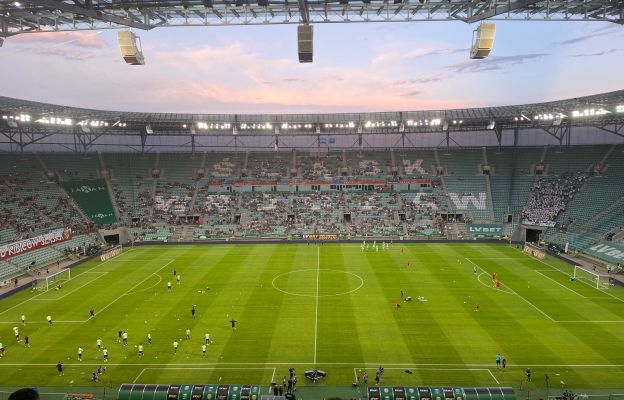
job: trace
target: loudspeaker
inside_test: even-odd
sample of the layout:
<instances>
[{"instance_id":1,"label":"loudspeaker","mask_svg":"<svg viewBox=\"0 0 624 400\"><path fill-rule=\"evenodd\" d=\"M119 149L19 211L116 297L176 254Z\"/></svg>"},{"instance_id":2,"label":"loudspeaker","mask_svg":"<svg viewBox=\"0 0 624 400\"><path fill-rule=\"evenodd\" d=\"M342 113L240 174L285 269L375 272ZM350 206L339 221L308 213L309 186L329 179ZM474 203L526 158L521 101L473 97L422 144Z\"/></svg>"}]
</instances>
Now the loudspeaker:
<instances>
[{"instance_id":1,"label":"loudspeaker","mask_svg":"<svg viewBox=\"0 0 624 400\"><path fill-rule=\"evenodd\" d=\"M298 55L300 63L311 63L313 60L313 25L299 25L297 30L298 42Z\"/></svg>"},{"instance_id":2,"label":"loudspeaker","mask_svg":"<svg viewBox=\"0 0 624 400\"><path fill-rule=\"evenodd\" d=\"M140 39L133 32L129 31L118 31L118 43L121 54L127 64L134 65L144 65L145 61L140 44ZM137 39L139 39L138 46L137 43Z\"/></svg>"},{"instance_id":3,"label":"loudspeaker","mask_svg":"<svg viewBox=\"0 0 624 400\"><path fill-rule=\"evenodd\" d=\"M471 59L484 59L488 57L493 47L495 36L496 28L495 24L491 23L482 23L473 33L473 41L470 56Z\"/></svg>"}]
</instances>

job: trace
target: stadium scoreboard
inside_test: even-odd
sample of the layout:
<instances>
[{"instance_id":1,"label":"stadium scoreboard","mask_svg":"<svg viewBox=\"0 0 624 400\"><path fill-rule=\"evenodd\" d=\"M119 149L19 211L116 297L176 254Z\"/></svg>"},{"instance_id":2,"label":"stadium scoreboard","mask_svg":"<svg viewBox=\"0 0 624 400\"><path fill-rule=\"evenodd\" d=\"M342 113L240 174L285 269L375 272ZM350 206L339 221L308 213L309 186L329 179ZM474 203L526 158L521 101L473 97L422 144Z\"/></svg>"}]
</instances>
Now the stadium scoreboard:
<instances>
[{"instance_id":1,"label":"stadium scoreboard","mask_svg":"<svg viewBox=\"0 0 624 400\"><path fill-rule=\"evenodd\" d=\"M506 387L461 388L457 387L375 387L368 387L368 396L369 400L516 400L515 393L512 388Z\"/></svg>"},{"instance_id":2,"label":"stadium scoreboard","mask_svg":"<svg viewBox=\"0 0 624 400\"><path fill-rule=\"evenodd\" d=\"M118 393L118 400L259 400L260 396L260 386L248 385L198 385L182 384L166 385L144 384L122 384Z\"/></svg>"}]
</instances>

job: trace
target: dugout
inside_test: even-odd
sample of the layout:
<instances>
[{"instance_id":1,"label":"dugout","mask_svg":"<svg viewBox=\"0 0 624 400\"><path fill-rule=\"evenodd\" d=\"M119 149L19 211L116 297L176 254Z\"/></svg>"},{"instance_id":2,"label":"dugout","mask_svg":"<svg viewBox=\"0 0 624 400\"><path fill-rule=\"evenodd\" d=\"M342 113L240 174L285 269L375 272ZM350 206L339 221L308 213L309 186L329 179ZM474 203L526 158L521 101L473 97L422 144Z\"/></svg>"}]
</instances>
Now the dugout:
<instances>
[{"instance_id":1,"label":"dugout","mask_svg":"<svg viewBox=\"0 0 624 400\"><path fill-rule=\"evenodd\" d=\"M516 396L514 390L509 387L488 387L472 388L450 387L368 387L368 396L369 400L471 400L516 400Z\"/></svg>"},{"instance_id":2,"label":"dugout","mask_svg":"<svg viewBox=\"0 0 624 400\"><path fill-rule=\"evenodd\" d=\"M117 400L258 400L260 397L260 386L248 385L210 385L206 384L202 385L178 384L170 385L143 384L122 384L118 393Z\"/></svg>"}]
</instances>

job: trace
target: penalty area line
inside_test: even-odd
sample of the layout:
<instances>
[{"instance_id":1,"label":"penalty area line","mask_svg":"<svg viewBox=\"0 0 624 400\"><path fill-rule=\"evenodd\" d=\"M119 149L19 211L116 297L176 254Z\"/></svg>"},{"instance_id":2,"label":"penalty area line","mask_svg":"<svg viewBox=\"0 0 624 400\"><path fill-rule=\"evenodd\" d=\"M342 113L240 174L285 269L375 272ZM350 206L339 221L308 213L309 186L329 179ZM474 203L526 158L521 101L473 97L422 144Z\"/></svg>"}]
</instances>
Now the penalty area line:
<instances>
[{"instance_id":1,"label":"penalty area line","mask_svg":"<svg viewBox=\"0 0 624 400\"><path fill-rule=\"evenodd\" d=\"M521 299L533 308L551 321L554 322L558 322L538 307L536 306L528 300L519 294L509 286L506 286L510 291ZM483 272L489 275L490 274L486 271L480 266L475 263L469 258L466 257L465 259Z\"/></svg>"},{"instance_id":2,"label":"penalty area line","mask_svg":"<svg viewBox=\"0 0 624 400\"><path fill-rule=\"evenodd\" d=\"M276 368L266 367L224 367L214 366L212 367L147 367L142 369L141 371L133 381L132 383L136 383L145 372L149 370L272 370L272 382L276 373Z\"/></svg>"}]
</instances>

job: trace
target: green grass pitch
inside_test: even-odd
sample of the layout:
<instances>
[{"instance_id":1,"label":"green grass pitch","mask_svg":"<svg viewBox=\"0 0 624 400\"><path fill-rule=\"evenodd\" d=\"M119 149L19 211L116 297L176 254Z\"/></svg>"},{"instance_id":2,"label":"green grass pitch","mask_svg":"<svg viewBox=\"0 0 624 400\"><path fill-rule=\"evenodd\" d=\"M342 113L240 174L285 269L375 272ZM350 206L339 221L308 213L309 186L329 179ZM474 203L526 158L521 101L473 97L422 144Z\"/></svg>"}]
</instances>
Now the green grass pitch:
<instances>
[{"instance_id":1,"label":"green grass pitch","mask_svg":"<svg viewBox=\"0 0 624 400\"><path fill-rule=\"evenodd\" d=\"M89 377L98 365L106 365L95 344L99 336L110 351L104 384L139 383L246 383L268 385L273 377L279 381L294 366L304 386L303 371L315 367L328 372L324 385L347 386L367 368L372 379L379 364L386 368L383 385L518 386L527 367L532 368L535 388L542 385L545 372L551 376L551 385L584 388L624 388L624 289L616 287L602 291L582 282L570 282L571 267L551 257L543 263L507 245L463 244L394 244L389 250L363 251L355 244L281 245L150 246L131 249L104 263L94 259L72 270L72 279L59 291L23 292L0 301L0 339L6 350L0 361L0 386L34 385L41 386L90 385ZM16 327L31 340L31 348L16 342L11 328ZM505 372L495 369L495 355L499 353L509 361ZM126 347L116 341L117 330L128 331L129 343ZM206 331L214 341L203 358L201 348ZM396 308L401 291L415 300ZM503 285L499 290L493 287L490 275L495 271ZM58 375L54 366L60 360L65 366L65 376ZM82 363L76 359L79 345L85 349ZM173 354L173 340L181 339L177 354ZM138 356L137 345L145 345L145 357ZM238 320L236 332L231 329L229 319ZM173 277L174 269L182 276L178 285ZM44 320L48 314L54 318L52 327ZM96 310L96 317L89 320L89 308ZM191 329L191 340L185 340L185 329ZM147 333L153 335L153 345L147 345ZM191 319L191 308L196 305L197 317ZM174 283L171 292L167 291L167 281ZM19 321L22 314L26 315L26 325ZM424 295L426 302L416 300Z\"/></svg>"}]
</instances>

